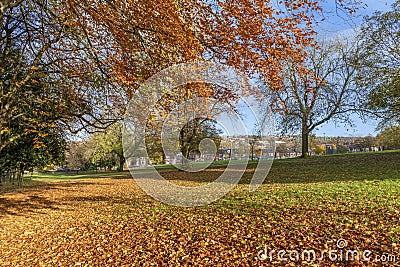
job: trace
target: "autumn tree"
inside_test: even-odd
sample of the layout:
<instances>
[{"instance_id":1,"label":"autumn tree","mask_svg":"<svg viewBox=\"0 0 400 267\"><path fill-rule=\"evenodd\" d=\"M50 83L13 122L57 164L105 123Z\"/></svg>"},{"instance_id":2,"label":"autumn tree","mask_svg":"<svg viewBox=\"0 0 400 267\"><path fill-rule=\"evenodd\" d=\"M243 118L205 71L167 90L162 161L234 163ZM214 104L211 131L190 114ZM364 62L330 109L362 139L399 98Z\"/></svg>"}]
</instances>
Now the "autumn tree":
<instances>
[{"instance_id":1,"label":"autumn tree","mask_svg":"<svg viewBox=\"0 0 400 267\"><path fill-rule=\"evenodd\" d=\"M321 9L315 1L283 1L281 5L275 6L269 1L211 1L206 10L207 16L199 17L199 29L202 33L201 40L203 45L209 49L209 56L230 65L251 76L256 76L271 88L278 90L281 86L281 77L280 73L283 69L282 61L290 56L301 62L305 55L302 48L312 45L314 32L312 25L313 21L310 13Z\"/></svg>"},{"instance_id":2,"label":"autumn tree","mask_svg":"<svg viewBox=\"0 0 400 267\"><path fill-rule=\"evenodd\" d=\"M7 59L0 64L3 68L2 82L0 100L0 108L2 112L0 116L1 125L0 132L0 174L4 171L17 170L20 172L35 167L42 167L47 164L58 162L64 151L64 137L58 121L65 111L65 102L62 102L57 99L58 91L47 87L46 76L39 72L33 73L30 78L22 81L20 79L26 78L22 71L14 68L16 64L23 64L27 61L21 58L22 56L17 49L13 49ZM19 80L15 88L11 87L12 82Z\"/></svg>"},{"instance_id":3,"label":"autumn tree","mask_svg":"<svg viewBox=\"0 0 400 267\"><path fill-rule=\"evenodd\" d=\"M30 137L32 142L39 142L32 134L45 135L41 130L44 126L66 128L73 132L77 132L83 129L90 130L107 127L120 118L116 107L119 105L115 88L107 63L109 59L104 53L108 51L101 41L107 41L104 35L95 40L88 33L88 25L93 25L88 20L83 22L76 19L82 17L75 12L72 1L63 1L59 2L49 1L29 0L31 1L2 1L0 7L1 11L0 68L1 79L0 90L0 152L13 146L20 141ZM99 26L94 32L104 33ZM118 52L114 50L112 54Z\"/></svg>"},{"instance_id":4,"label":"autumn tree","mask_svg":"<svg viewBox=\"0 0 400 267\"><path fill-rule=\"evenodd\" d=\"M285 61L288 59L301 65L307 56L305 47L315 47L315 27L318 22L319 15L323 15L321 1L304 0L300 1L286 0L277 2L261 0L254 1L246 0L244 1L204 1L202 11L196 14L196 32L201 43L205 48L205 57L216 59L260 80L262 84L273 90L279 90L282 86L282 73L285 69ZM349 0L345 1L335 1L337 9L349 14L353 13L361 6L361 2Z\"/></svg>"},{"instance_id":5,"label":"autumn tree","mask_svg":"<svg viewBox=\"0 0 400 267\"><path fill-rule=\"evenodd\" d=\"M290 57L301 62L305 57L304 48L314 45L314 32L313 27L315 23L314 13L322 10L317 1L306 0L300 1L286 0L277 5L269 1L204 1L200 0L180 1L136 1L128 0L115 2L109 1L99 4L95 0L87 1L71 1L67 9L71 16L72 26L83 28L84 35L89 40L86 45L96 53L97 62L103 66L103 71L108 72L109 78L123 88L122 93L113 92L119 103L127 103L135 93L144 94L151 94L151 92L136 92L139 85L154 74L165 68L177 63L189 62L201 59L214 59L234 67L245 73L260 77L265 84L274 89L281 88L281 72L284 68L282 61ZM345 1L337 1L337 6L350 12L354 11L357 1L349 0Z\"/></svg>"},{"instance_id":6,"label":"autumn tree","mask_svg":"<svg viewBox=\"0 0 400 267\"><path fill-rule=\"evenodd\" d=\"M216 123L211 119L217 117L220 113L228 114L231 109L229 104L233 104L237 97L230 88L224 88L218 85L198 82L194 82L180 86L174 90L168 91L155 105L152 109L150 119L147 121L145 142L147 151L151 161L159 163L164 162L167 156L176 156L181 153L185 164L189 157L190 153L200 153L199 149L199 145L203 138L208 138L212 139L218 148L220 142L219 131L216 127ZM211 101L204 101L206 99Z\"/></svg>"},{"instance_id":7,"label":"autumn tree","mask_svg":"<svg viewBox=\"0 0 400 267\"><path fill-rule=\"evenodd\" d=\"M309 136L317 127L331 120L349 123L349 114L359 110L362 97L356 85L356 74L358 73L360 61L359 54L360 47L356 41L341 42L340 41L322 43L319 48L314 48L308 52L308 58L304 65L299 65L295 62L287 61L287 69L284 76L284 86L281 91L276 91L273 95L276 110L281 110L280 123L280 128L282 132L300 131L302 142L302 157L308 157L309 141Z\"/></svg>"},{"instance_id":8,"label":"autumn tree","mask_svg":"<svg viewBox=\"0 0 400 267\"><path fill-rule=\"evenodd\" d=\"M378 145L383 147L386 149L400 149L400 127L398 126L389 126L380 132L376 137Z\"/></svg>"},{"instance_id":9,"label":"autumn tree","mask_svg":"<svg viewBox=\"0 0 400 267\"><path fill-rule=\"evenodd\" d=\"M195 153L200 154L200 143L203 139L208 138L214 141L214 143L218 151L221 140L220 136L221 132L217 129L214 121L203 118L195 118L184 125L180 132L179 144L182 154L185 158L189 159L190 153Z\"/></svg>"},{"instance_id":10,"label":"autumn tree","mask_svg":"<svg viewBox=\"0 0 400 267\"><path fill-rule=\"evenodd\" d=\"M31 171L35 168L42 169L50 165L59 165L63 164L66 145L64 133L59 127L48 127L45 124L35 131L24 135L4 148L0 153L0 171L1 175L6 174L10 175L13 173L18 176L18 184L21 185L23 172L28 170ZM12 128L15 130L16 126Z\"/></svg>"},{"instance_id":11,"label":"autumn tree","mask_svg":"<svg viewBox=\"0 0 400 267\"><path fill-rule=\"evenodd\" d=\"M367 18L362 28L361 36L364 48L365 67L359 78L360 87L369 92L369 106L375 115L382 119L382 126L393 123L398 124L400 123L400 51L399 45L400 40L399 36L400 26L400 1L396 1L392 6L392 10L385 13L379 12Z\"/></svg>"},{"instance_id":12,"label":"autumn tree","mask_svg":"<svg viewBox=\"0 0 400 267\"><path fill-rule=\"evenodd\" d=\"M95 164L99 165L99 167L112 168L110 167L118 166L118 170L122 171L125 163L125 159L123 154L121 126L118 124L114 124L103 131L92 134L88 139L83 145L85 152L83 158Z\"/></svg>"},{"instance_id":13,"label":"autumn tree","mask_svg":"<svg viewBox=\"0 0 400 267\"><path fill-rule=\"evenodd\" d=\"M4 158L4 162L9 162L7 166L15 165L9 161L18 157L9 153L26 153L30 151L33 158L39 151L48 148L47 152L53 152L50 143L44 141L47 137L65 130L65 128L76 129L97 123L100 113L94 109L96 99L99 94L90 94L89 87L94 89L94 82L88 75L90 71L82 71L77 75L75 66L86 66L86 70L94 65L88 56L88 50L81 45L85 40L82 34L77 34L70 23L69 17L62 10L60 2L32 0L33 1L2 1L0 7L1 11L0 64L0 153ZM28 144L24 151L14 149L22 144ZM31 160L39 165L45 164L46 160L39 161ZM28 149L30 144L36 149Z\"/></svg>"},{"instance_id":14,"label":"autumn tree","mask_svg":"<svg viewBox=\"0 0 400 267\"><path fill-rule=\"evenodd\" d=\"M90 0L88 1L70 1L74 4L68 5L68 10L72 17L72 22L76 27L81 28L88 41L86 45L95 53L97 61L108 74L110 79L123 89L121 93L113 92L120 102L126 104L141 84L150 77L161 70L173 64L191 61L198 59L202 51L191 26L190 11L191 2L171 1L160 1L156 0L148 1L107 1L100 4L96 1ZM139 92L145 94L149 92Z\"/></svg>"},{"instance_id":15,"label":"autumn tree","mask_svg":"<svg viewBox=\"0 0 400 267\"><path fill-rule=\"evenodd\" d=\"M86 153L88 149L85 142L81 140L80 141L76 140L70 140L67 142L67 146L65 156L65 165L73 170L87 170L91 167L93 166L89 158L86 157Z\"/></svg>"}]
</instances>

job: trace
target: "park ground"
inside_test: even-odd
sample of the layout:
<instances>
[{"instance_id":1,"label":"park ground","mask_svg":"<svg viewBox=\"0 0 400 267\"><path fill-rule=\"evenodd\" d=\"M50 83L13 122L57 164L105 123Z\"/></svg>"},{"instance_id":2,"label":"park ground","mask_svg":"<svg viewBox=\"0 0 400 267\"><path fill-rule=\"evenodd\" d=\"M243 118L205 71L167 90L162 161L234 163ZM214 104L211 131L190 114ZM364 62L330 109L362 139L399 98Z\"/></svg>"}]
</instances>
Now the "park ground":
<instances>
[{"instance_id":1,"label":"park ground","mask_svg":"<svg viewBox=\"0 0 400 267\"><path fill-rule=\"evenodd\" d=\"M314 157L307 159L276 160L264 184L254 193L248 193L248 184L256 164L249 164L248 169L238 186L226 196L210 205L192 208L182 208L165 205L146 195L126 173L105 173L86 175L50 175L34 176L32 181L26 180L23 188L0 187L0 266L212 266L400 266L400 152ZM224 171L224 166L215 166L200 173L186 173L167 168L160 169L164 176L174 182L193 186L213 180ZM301 253L305 250L315 250L320 261L296 260L296 254L291 254L293 260L289 258L289 251ZM361 252L369 250L369 262L340 256L340 251L345 253L354 250ZM277 254L279 250L286 251L286 261L279 261ZM321 256L323 250L334 251L331 259L325 254ZM268 257L264 258L258 251L266 249Z\"/></svg>"}]
</instances>

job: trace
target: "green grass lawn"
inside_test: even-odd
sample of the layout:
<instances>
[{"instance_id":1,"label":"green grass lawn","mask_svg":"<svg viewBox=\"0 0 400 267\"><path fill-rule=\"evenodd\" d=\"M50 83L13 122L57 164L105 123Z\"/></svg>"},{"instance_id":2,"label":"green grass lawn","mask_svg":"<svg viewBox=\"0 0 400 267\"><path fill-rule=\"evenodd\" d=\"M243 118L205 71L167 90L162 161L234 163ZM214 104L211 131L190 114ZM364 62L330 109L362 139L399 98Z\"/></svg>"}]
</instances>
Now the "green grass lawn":
<instances>
[{"instance_id":1,"label":"green grass lawn","mask_svg":"<svg viewBox=\"0 0 400 267\"><path fill-rule=\"evenodd\" d=\"M90 266L112 266L125 264L129 266L160 265L168 262L176 266L194 265L205 266L400 266L400 151L383 153L366 153L315 157L307 159L275 160L265 183L256 192L248 193L248 184L257 163L251 162L237 187L224 197L208 205L194 208L184 208L169 206L159 202L146 195L129 177L129 173L105 173L78 175L36 175L25 188L0 195L0 256L7 263L31 264L51 266L57 263L61 266L80 264ZM325 249L337 249L336 241L345 238L348 249L362 251L371 250L374 258L370 261L333 261L325 257L322 261L305 262L297 261L278 261L275 254L274 259L261 261L257 257L257 252L266 247L270 250L314 250L319 252ZM205 171L198 173L181 172L167 166L158 169L163 176L175 183L193 186L212 181L224 171L224 164L217 164ZM378 261L376 256L386 255L390 262ZM33 234L25 235L26 231Z\"/></svg>"}]
</instances>

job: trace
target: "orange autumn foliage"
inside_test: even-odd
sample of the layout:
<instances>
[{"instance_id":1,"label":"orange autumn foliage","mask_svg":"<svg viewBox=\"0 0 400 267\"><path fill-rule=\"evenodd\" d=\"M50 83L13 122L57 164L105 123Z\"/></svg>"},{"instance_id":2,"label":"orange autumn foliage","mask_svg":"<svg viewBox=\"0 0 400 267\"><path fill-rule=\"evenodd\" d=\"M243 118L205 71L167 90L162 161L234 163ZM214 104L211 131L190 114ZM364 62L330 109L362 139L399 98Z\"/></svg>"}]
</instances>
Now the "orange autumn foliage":
<instances>
[{"instance_id":1,"label":"orange autumn foliage","mask_svg":"<svg viewBox=\"0 0 400 267\"><path fill-rule=\"evenodd\" d=\"M314 38L316 21L315 15L321 13L322 9L318 0L284 0L280 1L262 0L164 0L136 1L132 0L99 2L94 0L79 1L75 0L63 0L56 11L61 21L81 38L80 44L86 51L90 51L88 63L80 64L71 64L67 61L62 63L78 76L85 74L100 73L107 84L118 85L119 94L112 93L113 96L119 95L119 101L127 103L134 95L141 84L150 77L161 70L174 64L202 60L215 60L227 64L248 75L259 78L267 88L279 91L282 87L282 76L286 61L297 62L300 66L307 56L305 49L316 45ZM356 0L341 1L337 0L337 6L352 13L355 9Z\"/></svg>"}]
</instances>

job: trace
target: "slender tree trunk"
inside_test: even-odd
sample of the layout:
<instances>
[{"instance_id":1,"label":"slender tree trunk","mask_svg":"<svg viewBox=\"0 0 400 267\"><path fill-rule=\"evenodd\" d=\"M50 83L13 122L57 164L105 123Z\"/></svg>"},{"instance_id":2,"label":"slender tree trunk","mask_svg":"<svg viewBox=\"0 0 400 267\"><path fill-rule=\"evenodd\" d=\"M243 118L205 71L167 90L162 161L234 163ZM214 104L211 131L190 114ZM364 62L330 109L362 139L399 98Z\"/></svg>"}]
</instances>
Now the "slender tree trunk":
<instances>
[{"instance_id":1,"label":"slender tree trunk","mask_svg":"<svg viewBox=\"0 0 400 267\"><path fill-rule=\"evenodd\" d=\"M309 140L309 133L307 127L307 121L303 121L302 124L302 151L301 158L307 158L308 156L308 152L309 152L308 148Z\"/></svg>"},{"instance_id":2,"label":"slender tree trunk","mask_svg":"<svg viewBox=\"0 0 400 267\"><path fill-rule=\"evenodd\" d=\"M19 171L18 170L17 177L17 181L18 187L22 187L23 172Z\"/></svg>"}]
</instances>

